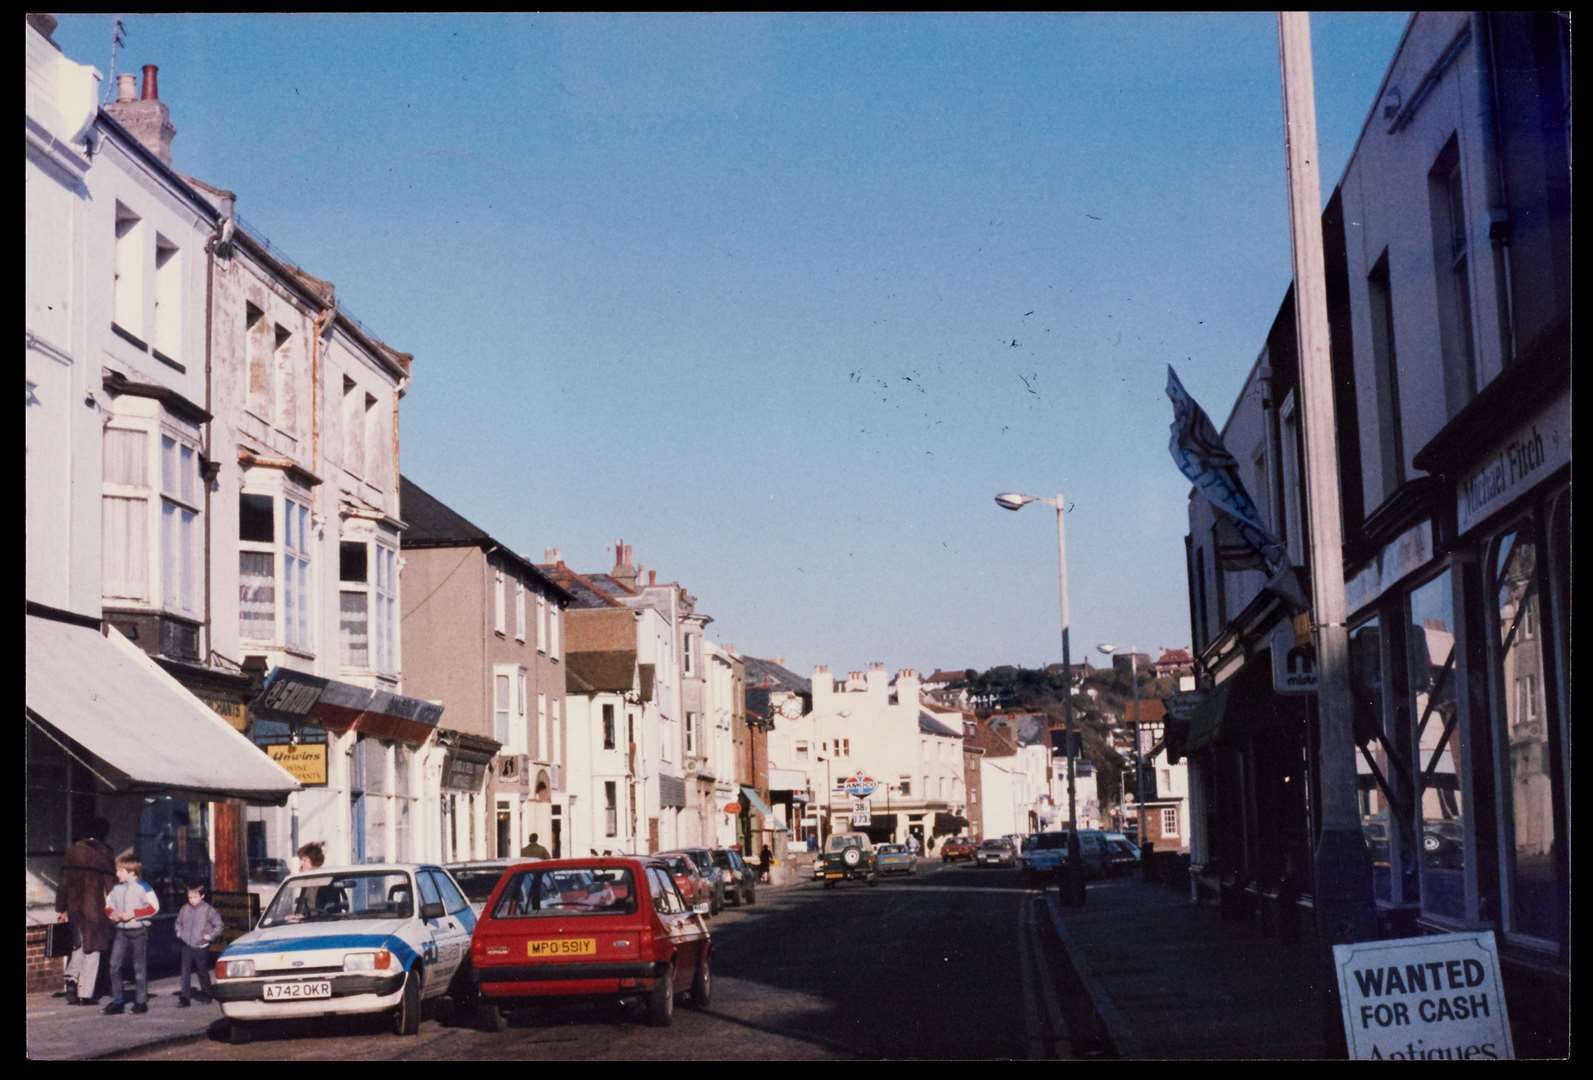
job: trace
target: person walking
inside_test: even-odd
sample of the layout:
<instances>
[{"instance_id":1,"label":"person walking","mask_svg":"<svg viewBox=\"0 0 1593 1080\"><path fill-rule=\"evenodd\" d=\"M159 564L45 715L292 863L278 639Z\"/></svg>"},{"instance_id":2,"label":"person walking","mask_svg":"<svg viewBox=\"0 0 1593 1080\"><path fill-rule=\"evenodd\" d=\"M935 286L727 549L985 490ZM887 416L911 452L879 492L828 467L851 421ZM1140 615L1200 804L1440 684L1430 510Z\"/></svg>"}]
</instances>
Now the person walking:
<instances>
[{"instance_id":1,"label":"person walking","mask_svg":"<svg viewBox=\"0 0 1593 1080\"><path fill-rule=\"evenodd\" d=\"M181 948L180 982L178 1008L190 1007L190 973L196 973L199 989L198 996L202 1003L211 999L211 986L209 971L209 946L220 934L223 928L222 919L214 907L208 903L208 887L202 882L191 885L187 890L187 903L176 916L175 933Z\"/></svg>"},{"instance_id":2,"label":"person walking","mask_svg":"<svg viewBox=\"0 0 1593 1080\"><path fill-rule=\"evenodd\" d=\"M117 926L110 959L112 999L103 1011L109 1016L124 1013L125 994L122 973L125 963L131 958L134 972L135 992L134 1014L143 1014L148 1012L147 969L149 928L153 917L159 910L159 897L141 877L142 864L129 850L116 858L115 867L118 884L110 892L105 906L106 915Z\"/></svg>"},{"instance_id":3,"label":"person walking","mask_svg":"<svg viewBox=\"0 0 1593 1080\"><path fill-rule=\"evenodd\" d=\"M106 897L116 883L116 856L105 841L110 825L103 817L95 817L88 823L77 840L66 852L55 902L57 921L70 923L73 939L73 951L65 969L65 1000L68 1005L90 1005L95 1003L101 954L112 946L116 927L106 916Z\"/></svg>"},{"instance_id":4,"label":"person walking","mask_svg":"<svg viewBox=\"0 0 1593 1080\"><path fill-rule=\"evenodd\" d=\"M760 878L765 884L770 881L773 862L773 852L766 842L760 849Z\"/></svg>"},{"instance_id":5,"label":"person walking","mask_svg":"<svg viewBox=\"0 0 1593 1080\"><path fill-rule=\"evenodd\" d=\"M533 832L529 836L527 844L523 846L520 852L521 857L530 858L547 859L551 858L549 851L538 842L538 834Z\"/></svg>"}]
</instances>

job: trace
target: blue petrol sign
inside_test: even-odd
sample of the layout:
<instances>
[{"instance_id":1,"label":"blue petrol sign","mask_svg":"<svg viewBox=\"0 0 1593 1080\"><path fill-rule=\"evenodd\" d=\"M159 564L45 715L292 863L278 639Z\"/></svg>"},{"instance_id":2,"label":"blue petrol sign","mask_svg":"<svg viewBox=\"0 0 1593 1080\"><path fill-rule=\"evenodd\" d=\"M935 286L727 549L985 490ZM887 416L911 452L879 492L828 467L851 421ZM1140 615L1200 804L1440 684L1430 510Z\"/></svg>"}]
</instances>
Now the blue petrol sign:
<instances>
[{"instance_id":1,"label":"blue petrol sign","mask_svg":"<svg viewBox=\"0 0 1593 1080\"><path fill-rule=\"evenodd\" d=\"M852 776L840 779L836 784L837 788L856 798L866 798L872 795L878 788L877 782L860 771Z\"/></svg>"},{"instance_id":2,"label":"blue petrol sign","mask_svg":"<svg viewBox=\"0 0 1593 1080\"><path fill-rule=\"evenodd\" d=\"M1437 1060L1506 1059L1514 1057L1493 932L1487 931L1335 945L1333 951L1350 1059L1365 1060Z\"/></svg>"}]
</instances>

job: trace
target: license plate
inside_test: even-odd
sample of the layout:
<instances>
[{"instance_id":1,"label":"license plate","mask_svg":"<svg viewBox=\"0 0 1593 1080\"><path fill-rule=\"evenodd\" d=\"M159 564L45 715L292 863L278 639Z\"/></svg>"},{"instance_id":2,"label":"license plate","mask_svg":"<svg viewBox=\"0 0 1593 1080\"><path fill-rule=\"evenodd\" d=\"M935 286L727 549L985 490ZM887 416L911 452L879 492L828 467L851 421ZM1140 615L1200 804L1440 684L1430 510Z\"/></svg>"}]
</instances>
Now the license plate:
<instances>
[{"instance_id":1,"label":"license plate","mask_svg":"<svg viewBox=\"0 0 1593 1080\"><path fill-rule=\"evenodd\" d=\"M826 873L825 877L828 879L842 879L845 875L842 873Z\"/></svg>"},{"instance_id":2,"label":"license plate","mask_svg":"<svg viewBox=\"0 0 1593 1080\"><path fill-rule=\"evenodd\" d=\"M589 939L558 939L529 941L527 945L527 957L572 956L596 955L596 940Z\"/></svg>"},{"instance_id":3,"label":"license plate","mask_svg":"<svg viewBox=\"0 0 1593 1080\"><path fill-rule=\"evenodd\" d=\"M329 979L310 982L278 983L267 983L263 989L263 1001L323 999L332 997L332 987Z\"/></svg>"}]
</instances>

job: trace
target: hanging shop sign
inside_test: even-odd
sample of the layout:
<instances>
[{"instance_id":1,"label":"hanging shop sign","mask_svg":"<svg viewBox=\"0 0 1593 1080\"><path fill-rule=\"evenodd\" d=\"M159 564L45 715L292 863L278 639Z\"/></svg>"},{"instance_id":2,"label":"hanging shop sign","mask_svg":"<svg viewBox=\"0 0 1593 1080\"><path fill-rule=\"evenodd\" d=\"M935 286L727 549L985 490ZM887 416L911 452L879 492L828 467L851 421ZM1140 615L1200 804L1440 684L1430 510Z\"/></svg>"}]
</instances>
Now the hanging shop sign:
<instances>
[{"instance_id":1,"label":"hanging shop sign","mask_svg":"<svg viewBox=\"0 0 1593 1080\"><path fill-rule=\"evenodd\" d=\"M845 792L849 795L861 798L866 798L874 793L878 787L878 782L860 771L849 777L843 778L837 781L836 788Z\"/></svg>"},{"instance_id":2,"label":"hanging shop sign","mask_svg":"<svg viewBox=\"0 0 1593 1080\"><path fill-rule=\"evenodd\" d=\"M1335 945L1333 951L1350 1059L1367 1060L1433 1060L1510 1059L1514 1057L1494 934L1490 931Z\"/></svg>"},{"instance_id":3,"label":"hanging shop sign","mask_svg":"<svg viewBox=\"0 0 1593 1080\"><path fill-rule=\"evenodd\" d=\"M324 743L267 743L263 748L270 757L287 771L302 785L308 787L328 785L328 746Z\"/></svg>"},{"instance_id":4,"label":"hanging shop sign","mask_svg":"<svg viewBox=\"0 0 1593 1080\"><path fill-rule=\"evenodd\" d=\"M853 812L850 816L850 823L853 828L868 828L871 824L871 815L866 809L860 812Z\"/></svg>"},{"instance_id":5,"label":"hanging shop sign","mask_svg":"<svg viewBox=\"0 0 1593 1080\"><path fill-rule=\"evenodd\" d=\"M1274 631L1271 642L1273 688L1279 694L1305 694L1318 692L1319 680L1314 647L1311 643L1296 644L1292 624L1288 622L1281 622Z\"/></svg>"},{"instance_id":6,"label":"hanging shop sign","mask_svg":"<svg viewBox=\"0 0 1593 1080\"><path fill-rule=\"evenodd\" d=\"M1462 535L1491 514L1506 507L1571 460L1571 438L1569 398L1563 395L1536 416L1518 428L1492 450L1482 462L1462 476L1456 490L1457 531Z\"/></svg>"}]
</instances>

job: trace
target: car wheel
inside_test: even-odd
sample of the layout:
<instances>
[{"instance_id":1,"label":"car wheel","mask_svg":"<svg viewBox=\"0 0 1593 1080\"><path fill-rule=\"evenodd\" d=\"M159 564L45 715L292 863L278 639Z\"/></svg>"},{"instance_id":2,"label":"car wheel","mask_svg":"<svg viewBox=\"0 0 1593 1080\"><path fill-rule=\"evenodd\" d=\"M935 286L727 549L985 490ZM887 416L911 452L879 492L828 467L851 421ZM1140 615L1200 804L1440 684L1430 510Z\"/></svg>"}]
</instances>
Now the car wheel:
<instances>
[{"instance_id":1,"label":"car wheel","mask_svg":"<svg viewBox=\"0 0 1593 1080\"><path fill-rule=\"evenodd\" d=\"M694 1008L703 1009L710 1005L712 988L709 956L705 953L702 957L693 978L690 994L691 1003Z\"/></svg>"},{"instance_id":2,"label":"car wheel","mask_svg":"<svg viewBox=\"0 0 1593 1080\"><path fill-rule=\"evenodd\" d=\"M230 1020L228 1024L228 1042L233 1045L242 1045L250 1043L253 1037L253 1029L248 1022L237 1020Z\"/></svg>"},{"instance_id":3,"label":"car wheel","mask_svg":"<svg viewBox=\"0 0 1593 1080\"><path fill-rule=\"evenodd\" d=\"M399 1004L394 1014L394 1033L403 1036L412 1036L418 1034L421 1020L422 1002L422 970L417 966L406 975Z\"/></svg>"},{"instance_id":4,"label":"car wheel","mask_svg":"<svg viewBox=\"0 0 1593 1080\"><path fill-rule=\"evenodd\" d=\"M503 1009L490 1000L483 998L478 1001L475 1012L478 1029L488 1033L497 1033L506 1030L508 1024L507 1017Z\"/></svg>"},{"instance_id":5,"label":"car wheel","mask_svg":"<svg viewBox=\"0 0 1593 1080\"><path fill-rule=\"evenodd\" d=\"M649 995L647 1003L647 1018L650 1025L657 1027L665 1027L670 1026L673 1016L675 998L674 983L674 968L672 964L666 966Z\"/></svg>"}]
</instances>

